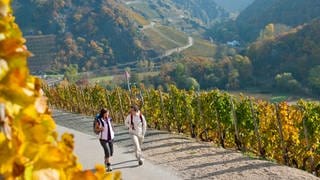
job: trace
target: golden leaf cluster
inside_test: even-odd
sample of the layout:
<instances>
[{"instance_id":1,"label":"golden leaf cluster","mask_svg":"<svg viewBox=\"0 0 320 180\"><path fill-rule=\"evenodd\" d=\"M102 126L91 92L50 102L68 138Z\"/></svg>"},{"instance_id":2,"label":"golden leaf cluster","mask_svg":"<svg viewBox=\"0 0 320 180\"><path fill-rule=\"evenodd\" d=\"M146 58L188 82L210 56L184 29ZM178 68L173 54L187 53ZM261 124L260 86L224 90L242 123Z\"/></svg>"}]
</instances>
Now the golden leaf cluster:
<instances>
[{"instance_id":1,"label":"golden leaf cluster","mask_svg":"<svg viewBox=\"0 0 320 180\"><path fill-rule=\"evenodd\" d=\"M91 171L83 171L81 166L78 162L77 158L73 153L74 143L72 134L65 134L58 140L55 123L47 106L47 100L41 89L41 81L29 74L29 70L27 66L27 57L31 54L24 45L26 40L22 37L22 33L17 24L15 24L9 0L1 0L0 3L0 163L0 179L120 179L120 172L106 174L103 166L97 166L95 174Z\"/></svg>"}]
</instances>

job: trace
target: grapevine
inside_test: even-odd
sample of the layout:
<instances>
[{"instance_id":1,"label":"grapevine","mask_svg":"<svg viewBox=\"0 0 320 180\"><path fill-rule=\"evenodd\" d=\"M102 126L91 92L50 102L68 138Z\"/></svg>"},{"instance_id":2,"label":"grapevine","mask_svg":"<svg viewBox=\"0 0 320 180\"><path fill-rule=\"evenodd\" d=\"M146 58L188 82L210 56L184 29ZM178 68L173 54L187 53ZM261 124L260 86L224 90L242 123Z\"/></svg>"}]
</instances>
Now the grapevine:
<instances>
[{"instance_id":1,"label":"grapevine","mask_svg":"<svg viewBox=\"0 0 320 180\"><path fill-rule=\"evenodd\" d=\"M44 91L48 94L50 105L56 108L61 108L67 110L79 110L83 107L92 107L94 111L98 111L97 106L93 105L97 100L100 105L112 107L111 108L117 123L123 123L123 117L127 115L127 111L126 107L133 103L139 104L147 120L150 127L189 134L193 137L200 138L205 141L211 141L224 147L232 148L236 147L242 151L251 152L264 158L277 160L278 162L310 171L316 171L319 160L319 103L308 103L301 100L298 105L290 105L284 102L276 105L263 100L257 100L247 97L236 98L218 90L214 90L207 92L200 92L196 93L192 90L188 91L178 89L172 85L168 94L159 90L142 88L132 88L130 92L120 88L116 88L110 91L96 86L91 86L72 88L61 88L61 84L54 87L49 87ZM74 102L73 95L84 94L77 99L78 103L72 103L81 107L75 107L70 109L68 104L63 101ZM307 130L307 138L306 136L305 130ZM65 94L73 94L68 96ZM305 120L305 128L303 123Z\"/></svg>"}]
</instances>

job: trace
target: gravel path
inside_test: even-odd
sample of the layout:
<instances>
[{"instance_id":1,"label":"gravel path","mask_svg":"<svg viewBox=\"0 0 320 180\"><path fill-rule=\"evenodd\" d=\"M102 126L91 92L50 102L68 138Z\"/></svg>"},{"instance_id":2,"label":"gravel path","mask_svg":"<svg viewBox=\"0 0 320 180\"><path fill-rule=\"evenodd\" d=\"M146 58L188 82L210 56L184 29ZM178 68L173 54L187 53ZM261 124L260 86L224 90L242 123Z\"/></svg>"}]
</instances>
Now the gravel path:
<instances>
[{"instance_id":1,"label":"gravel path","mask_svg":"<svg viewBox=\"0 0 320 180\"><path fill-rule=\"evenodd\" d=\"M243 179L276 180L280 179L287 180L299 180L303 179L310 180L318 180L320 179L307 172L298 169L276 164L272 162L250 158L238 152L217 147L210 143L202 142L181 135L173 134L163 131L159 131L148 129L143 148L145 158L153 164L162 167L170 169L183 179L217 179L221 180L238 179L236 180ZM53 111L53 117L57 124L66 127L76 130L89 135L93 135L92 130L92 117L62 112L58 111ZM116 133L115 144L120 147L125 148L128 154L133 153L131 140L124 126L120 125L115 125Z\"/></svg>"},{"instance_id":2,"label":"gravel path","mask_svg":"<svg viewBox=\"0 0 320 180\"><path fill-rule=\"evenodd\" d=\"M178 176L178 173L169 168L163 167L161 165L157 165L152 162L146 159L143 166L139 166L137 161L133 153L128 153L128 148L122 147L115 144L114 147L115 151L113 156L111 159L112 167L114 172L120 170L121 174L123 180L144 180L142 179L151 180L161 180L165 179L176 180L181 180L182 178ZM93 170L96 164L103 164L104 154L102 149L96 136L90 135L68 128L58 125L57 128L59 135L61 135L65 132L71 133L74 135L75 145L74 153L77 155L79 161L82 165L83 169L89 170Z\"/></svg>"}]
</instances>

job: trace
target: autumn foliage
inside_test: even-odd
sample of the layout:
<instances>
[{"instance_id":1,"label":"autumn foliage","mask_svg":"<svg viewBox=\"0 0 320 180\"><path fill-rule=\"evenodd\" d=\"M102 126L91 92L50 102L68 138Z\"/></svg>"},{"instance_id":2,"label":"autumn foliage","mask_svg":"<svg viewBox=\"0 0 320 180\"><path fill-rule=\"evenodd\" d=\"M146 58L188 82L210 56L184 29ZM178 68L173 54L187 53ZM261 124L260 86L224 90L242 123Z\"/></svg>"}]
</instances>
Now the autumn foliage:
<instances>
[{"instance_id":1,"label":"autumn foliage","mask_svg":"<svg viewBox=\"0 0 320 180\"><path fill-rule=\"evenodd\" d=\"M46 98L41 89L41 81L30 75L27 66L27 57L31 54L27 49L25 45L25 41L17 24L15 24L10 5L10 0L1 0L0 3L0 163L0 179L120 179L120 173L112 173L106 174L103 166L97 165L95 173L88 171L83 171L82 168L73 152L74 146L73 135L65 133L60 139L55 130L56 126L54 121L47 106Z\"/></svg>"}]
</instances>

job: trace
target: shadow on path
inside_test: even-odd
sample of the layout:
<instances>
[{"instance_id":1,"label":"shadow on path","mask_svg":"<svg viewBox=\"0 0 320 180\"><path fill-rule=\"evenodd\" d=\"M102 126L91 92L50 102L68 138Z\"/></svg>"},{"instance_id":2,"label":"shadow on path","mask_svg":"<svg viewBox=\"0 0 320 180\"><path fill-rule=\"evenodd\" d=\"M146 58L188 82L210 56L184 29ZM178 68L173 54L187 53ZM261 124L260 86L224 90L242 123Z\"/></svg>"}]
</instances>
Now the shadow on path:
<instances>
[{"instance_id":1,"label":"shadow on path","mask_svg":"<svg viewBox=\"0 0 320 180\"><path fill-rule=\"evenodd\" d=\"M137 161L138 160L132 159L134 160L129 160L116 163L111 164L114 166L116 166L122 164L124 164Z\"/></svg>"},{"instance_id":2,"label":"shadow on path","mask_svg":"<svg viewBox=\"0 0 320 180\"><path fill-rule=\"evenodd\" d=\"M188 138L182 137L167 137L165 138L158 138L147 140L144 141L144 144L152 143L157 142L171 140L190 140Z\"/></svg>"},{"instance_id":3,"label":"shadow on path","mask_svg":"<svg viewBox=\"0 0 320 180\"><path fill-rule=\"evenodd\" d=\"M197 155L195 155L184 157L177 157L177 160L188 160L196 158L208 157L207 158L215 156L224 155L228 154L229 153L233 153L231 152L217 152L213 153L209 153Z\"/></svg>"},{"instance_id":4,"label":"shadow on path","mask_svg":"<svg viewBox=\"0 0 320 180\"><path fill-rule=\"evenodd\" d=\"M218 165L231 163L238 162L250 159L246 157L240 157L238 158L232 159L230 160L220 161L209 163L200 164L196 165L190 166L184 169L185 170L187 170L199 168L203 168L209 166L213 166Z\"/></svg>"},{"instance_id":5,"label":"shadow on path","mask_svg":"<svg viewBox=\"0 0 320 180\"><path fill-rule=\"evenodd\" d=\"M133 162L137 162L137 160L126 160L128 161L124 161L117 163L112 164L113 169L115 170L119 169L118 170L124 169L133 168L139 167L139 165L137 164L132 164Z\"/></svg>"},{"instance_id":6,"label":"shadow on path","mask_svg":"<svg viewBox=\"0 0 320 180\"><path fill-rule=\"evenodd\" d=\"M154 153L153 156L156 156L165 154L169 153L180 152L192 150L198 150L202 148L207 148L211 146L205 145L198 145L196 146L192 146L184 148L180 148L174 149L170 151L157 153Z\"/></svg>"},{"instance_id":7,"label":"shadow on path","mask_svg":"<svg viewBox=\"0 0 320 180\"><path fill-rule=\"evenodd\" d=\"M205 176L199 177L196 179L200 179L212 177L224 174L233 173L238 173L249 170L263 168L274 166L278 166L280 165L273 164L269 162L262 162L264 163L255 164L251 164L234 168L230 168L228 169L217 171L210 173Z\"/></svg>"},{"instance_id":8,"label":"shadow on path","mask_svg":"<svg viewBox=\"0 0 320 180\"><path fill-rule=\"evenodd\" d=\"M118 167L113 168L113 170L117 170L118 168L118 170L123 169L135 168L139 167L138 163L137 165L130 165Z\"/></svg>"}]
</instances>

